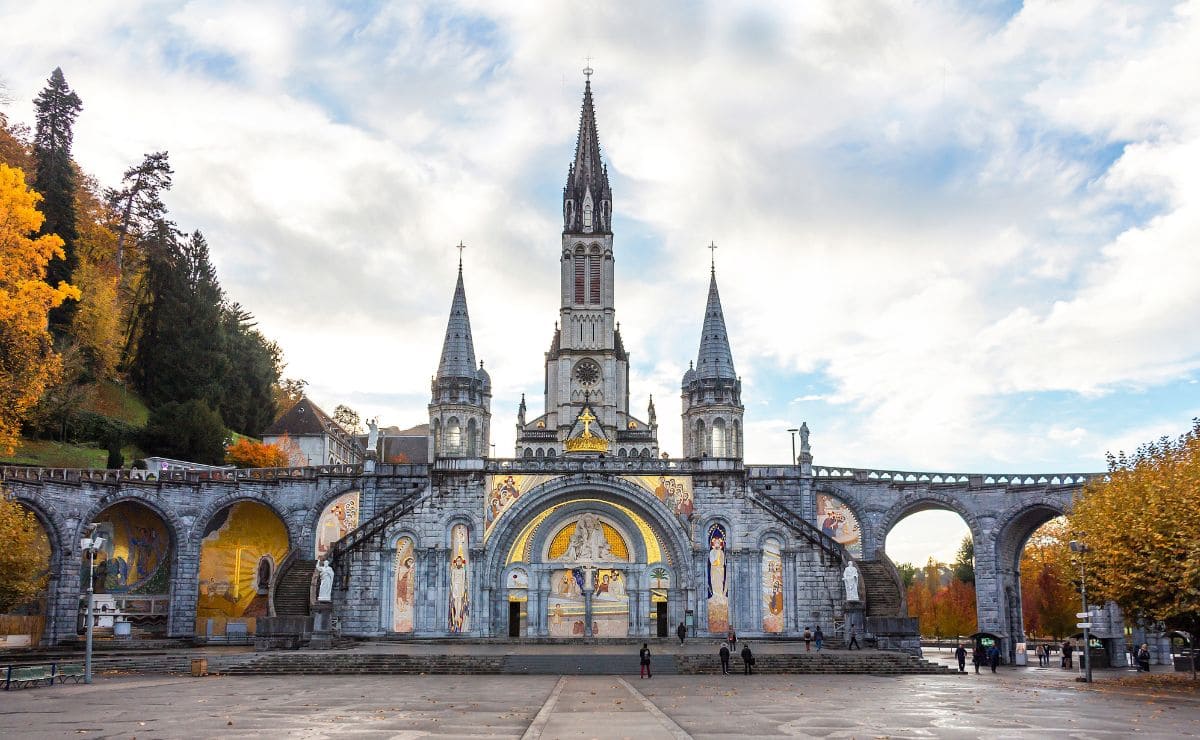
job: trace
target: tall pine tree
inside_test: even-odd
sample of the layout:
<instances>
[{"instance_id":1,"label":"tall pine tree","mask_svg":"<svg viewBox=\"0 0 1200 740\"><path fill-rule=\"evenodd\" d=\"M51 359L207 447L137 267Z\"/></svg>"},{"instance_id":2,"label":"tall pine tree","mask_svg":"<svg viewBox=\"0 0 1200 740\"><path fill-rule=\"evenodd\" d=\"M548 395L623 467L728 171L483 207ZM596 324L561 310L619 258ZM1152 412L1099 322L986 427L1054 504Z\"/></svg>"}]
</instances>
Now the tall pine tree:
<instances>
[{"instance_id":1,"label":"tall pine tree","mask_svg":"<svg viewBox=\"0 0 1200 740\"><path fill-rule=\"evenodd\" d=\"M117 230L116 263L118 274L125 275L125 253L128 240L140 234L159 220L165 217L166 210L160 195L171 188L173 171L170 166L168 151L148 153L140 164L125 171L121 189L110 189L105 193L114 210L120 214Z\"/></svg>"},{"instance_id":2,"label":"tall pine tree","mask_svg":"<svg viewBox=\"0 0 1200 740\"><path fill-rule=\"evenodd\" d=\"M185 242L170 222L160 220L146 240L148 302L140 322L142 329L131 369L134 381L148 403L153 407L166 403L200 399L215 408L221 399L221 380L226 371L227 364L222 348L221 320L222 296L203 236L197 231Z\"/></svg>"},{"instance_id":3,"label":"tall pine tree","mask_svg":"<svg viewBox=\"0 0 1200 740\"><path fill-rule=\"evenodd\" d=\"M280 377L281 351L276 344L266 339L255 327L253 316L235 303L226 306L223 313L224 346L228 371L221 385L223 393L218 409L228 426L235 431L253 437L260 437L263 431L274 421L277 408L274 388Z\"/></svg>"},{"instance_id":4,"label":"tall pine tree","mask_svg":"<svg viewBox=\"0 0 1200 740\"><path fill-rule=\"evenodd\" d=\"M61 282L70 282L78 262L76 247L78 236L76 224L76 175L71 157L74 123L82 108L82 101L69 87L60 68L55 68L45 87L34 101L36 123L33 144L35 167L34 186L43 197L41 210L46 217L38 235L56 234L64 241L63 256L52 260L47 268L46 281L55 287ZM76 306L75 301L68 301L50 313L50 327L56 336L61 336L69 325Z\"/></svg>"}]
</instances>

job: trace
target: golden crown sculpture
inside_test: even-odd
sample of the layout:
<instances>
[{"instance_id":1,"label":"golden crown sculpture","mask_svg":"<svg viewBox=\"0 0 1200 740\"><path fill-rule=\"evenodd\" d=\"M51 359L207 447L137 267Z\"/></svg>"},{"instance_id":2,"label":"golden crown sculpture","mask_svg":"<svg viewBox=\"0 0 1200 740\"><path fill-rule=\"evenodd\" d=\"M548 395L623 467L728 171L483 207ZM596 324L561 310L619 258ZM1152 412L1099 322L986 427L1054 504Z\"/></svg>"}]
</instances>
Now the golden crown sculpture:
<instances>
[{"instance_id":1,"label":"golden crown sculpture","mask_svg":"<svg viewBox=\"0 0 1200 740\"><path fill-rule=\"evenodd\" d=\"M567 452L591 452L602 453L608 451L609 446L607 440L594 434L590 431L590 424L598 419L586 407L578 419L584 424L584 430L578 437L567 439L564 446Z\"/></svg>"}]
</instances>

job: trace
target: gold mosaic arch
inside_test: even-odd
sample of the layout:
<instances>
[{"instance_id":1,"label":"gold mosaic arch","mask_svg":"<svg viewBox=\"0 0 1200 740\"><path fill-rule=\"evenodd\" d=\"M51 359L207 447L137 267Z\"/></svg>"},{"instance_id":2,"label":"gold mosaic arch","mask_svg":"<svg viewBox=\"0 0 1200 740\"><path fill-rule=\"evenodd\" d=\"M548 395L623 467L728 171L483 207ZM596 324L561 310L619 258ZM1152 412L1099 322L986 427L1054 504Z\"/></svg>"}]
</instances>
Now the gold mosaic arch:
<instances>
[{"instance_id":1,"label":"gold mosaic arch","mask_svg":"<svg viewBox=\"0 0 1200 740\"><path fill-rule=\"evenodd\" d=\"M530 561L533 536L544 522L548 518L557 510L568 505L583 502L600 504L613 507L627 515L634 523L642 537L647 555L647 562L651 563L665 561L673 564L668 553L665 558L662 548L653 530L643 517L627 507L618 503L594 498L578 498L556 504L540 512L523 528L510 549L506 559L506 564ZM610 526L604 525L605 533L611 548L613 545L609 533ZM568 525L563 529L572 529ZM627 545L624 550L628 552ZM561 535L561 530L556 536Z\"/></svg>"},{"instance_id":2,"label":"gold mosaic arch","mask_svg":"<svg viewBox=\"0 0 1200 740\"><path fill-rule=\"evenodd\" d=\"M612 526L606 522L600 521L601 527L608 545L616 559L629 561L629 549L623 536ZM575 530L575 521L564 525L552 539L547 554L548 559L555 560L563 555Z\"/></svg>"}]
</instances>

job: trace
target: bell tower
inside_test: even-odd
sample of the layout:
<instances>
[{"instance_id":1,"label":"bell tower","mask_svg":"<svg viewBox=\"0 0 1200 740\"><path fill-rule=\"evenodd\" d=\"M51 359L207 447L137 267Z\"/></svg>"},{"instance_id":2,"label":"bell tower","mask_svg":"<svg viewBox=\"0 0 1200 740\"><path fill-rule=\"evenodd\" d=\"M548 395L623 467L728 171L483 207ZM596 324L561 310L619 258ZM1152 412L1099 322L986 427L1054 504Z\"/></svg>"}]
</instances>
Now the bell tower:
<instances>
[{"instance_id":1,"label":"bell tower","mask_svg":"<svg viewBox=\"0 0 1200 740\"><path fill-rule=\"evenodd\" d=\"M569 167L563 194L563 230L561 235L559 320L545 362L545 414L530 421L518 420L516 452L518 457L543 457L567 454L604 454L621 457L658 455L657 427L629 415L629 364L615 315L614 259L612 223L612 194L606 166L602 160L590 78L594 71L589 67L584 69L585 83L575 155ZM584 432L588 433L587 443L565 444Z\"/></svg>"}]
</instances>

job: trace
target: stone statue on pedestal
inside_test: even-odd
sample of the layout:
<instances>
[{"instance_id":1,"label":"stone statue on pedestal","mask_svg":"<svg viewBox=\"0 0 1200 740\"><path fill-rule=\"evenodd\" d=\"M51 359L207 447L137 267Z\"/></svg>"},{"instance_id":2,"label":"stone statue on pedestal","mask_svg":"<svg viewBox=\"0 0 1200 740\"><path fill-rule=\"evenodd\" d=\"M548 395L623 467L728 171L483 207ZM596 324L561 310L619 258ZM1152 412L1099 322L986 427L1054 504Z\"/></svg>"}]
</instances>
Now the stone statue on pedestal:
<instances>
[{"instance_id":1,"label":"stone statue on pedestal","mask_svg":"<svg viewBox=\"0 0 1200 740\"><path fill-rule=\"evenodd\" d=\"M323 560L318 564L317 571L319 580L318 583L318 602L331 602L334 571L327 561Z\"/></svg>"},{"instance_id":2,"label":"stone statue on pedestal","mask_svg":"<svg viewBox=\"0 0 1200 740\"><path fill-rule=\"evenodd\" d=\"M856 602L860 601L859 592L859 572L852 559L847 566L843 574L843 578L846 594L846 600L849 602Z\"/></svg>"}]
</instances>

